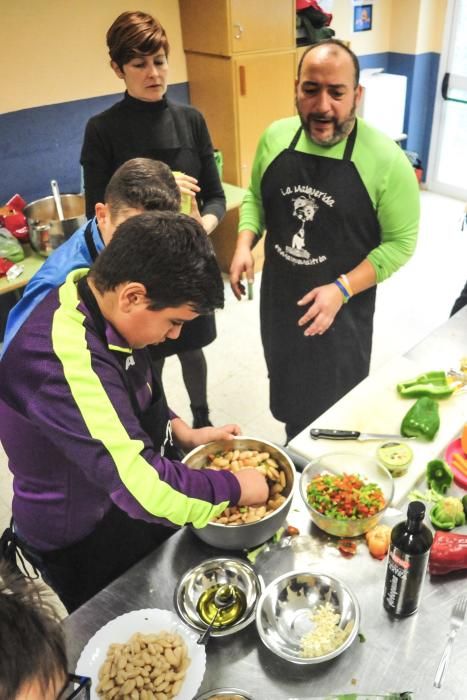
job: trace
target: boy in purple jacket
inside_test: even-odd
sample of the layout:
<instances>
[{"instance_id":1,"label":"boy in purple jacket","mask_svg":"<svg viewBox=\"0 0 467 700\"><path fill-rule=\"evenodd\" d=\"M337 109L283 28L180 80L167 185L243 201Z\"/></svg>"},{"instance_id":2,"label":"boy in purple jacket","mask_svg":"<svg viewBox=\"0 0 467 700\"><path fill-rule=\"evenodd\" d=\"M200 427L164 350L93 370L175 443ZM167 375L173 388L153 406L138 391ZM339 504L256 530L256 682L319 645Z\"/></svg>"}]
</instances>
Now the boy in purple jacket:
<instances>
[{"instance_id":1,"label":"boy in purple jacket","mask_svg":"<svg viewBox=\"0 0 467 700\"><path fill-rule=\"evenodd\" d=\"M0 363L0 435L13 475L13 537L27 558L34 563L71 612L170 535L171 529L188 523L201 528L230 504L264 503L269 495L265 480L256 470L243 470L239 473L191 470L177 459L176 447L187 450L210 441L230 438L240 433L238 425L194 429L169 411L159 379L153 374L146 346L178 337L183 324L223 306L223 282L213 250L201 226L190 217L169 212L136 215L123 222L90 271L82 269L71 272L62 286L50 292L20 328Z\"/></svg>"}]
</instances>

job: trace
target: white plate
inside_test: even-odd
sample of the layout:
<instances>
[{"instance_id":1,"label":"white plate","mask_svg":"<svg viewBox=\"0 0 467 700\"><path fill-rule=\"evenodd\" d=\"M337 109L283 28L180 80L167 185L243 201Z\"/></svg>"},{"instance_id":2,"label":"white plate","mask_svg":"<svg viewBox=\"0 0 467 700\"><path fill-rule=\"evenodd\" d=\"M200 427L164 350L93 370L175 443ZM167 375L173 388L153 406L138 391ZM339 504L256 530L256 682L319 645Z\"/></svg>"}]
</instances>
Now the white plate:
<instances>
[{"instance_id":1,"label":"white plate","mask_svg":"<svg viewBox=\"0 0 467 700\"><path fill-rule=\"evenodd\" d=\"M98 684L98 672L105 659L109 645L113 643L126 643L134 633L139 632L143 634L156 634L163 631L179 634L185 641L191 662L179 694L176 696L176 700L191 700L201 684L204 675L206 663L206 655L204 646L196 644L199 635L183 624L174 612L158 609L141 609L124 614L110 621L95 633L83 650L77 664L76 673L91 677L92 681L91 694L91 700L99 700L95 689Z\"/></svg>"}]
</instances>

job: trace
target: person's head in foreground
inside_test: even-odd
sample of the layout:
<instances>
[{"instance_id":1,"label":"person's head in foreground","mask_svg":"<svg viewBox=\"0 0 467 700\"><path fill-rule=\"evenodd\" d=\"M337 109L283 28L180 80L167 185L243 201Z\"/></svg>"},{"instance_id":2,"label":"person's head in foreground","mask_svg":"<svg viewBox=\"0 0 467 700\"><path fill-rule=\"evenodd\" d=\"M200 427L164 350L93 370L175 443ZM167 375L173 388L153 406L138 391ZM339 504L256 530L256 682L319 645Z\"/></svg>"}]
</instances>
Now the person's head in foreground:
<instances>
[{"instance_id":1,"label":"person's head in foreground","mask_svg":"<svg viewBox=\"0 0 467 700\"><path fill-rule=\"evenodd\" d=\"M14 572L4 561L0 567L0 700L56 700L67 696L66 690L68 677L65 641L59 618L45 587Z\"/></svg>"},{"instance_id":2,"label":"person's head in foreground","mask_svg":"<svg viewBox=\"0 0 467 700\"><path fill-rule=\"evenodd\" d=\"M352 130L356 119L356 110L361 98L362 89L359 83L359 64L356 56L344 43L334 39L326 39L310 47L303 55L299 63L296 84L296 104L303 128L314 143L323 146L333 146L346 138Z\"/></svg>"},{"instance_id":3,"label":"person's head in foreground","mask_svg":"<svg viewBox=\"0 0 467 700\"><path fill-rule=\"evenodd\" d=\"M171 170L166 164L159 161L147 158L135 158L127 161L117 169L108 183L104 196L105 202L96 204L95 211L100 231L105 244L109 243L118 225L130 217L148 211L170 211L177 212L180 208L180 191Z\"/></svg>"},{"instance_id":4,"label":"person's head in foreground","mask_svg":"<svg viewBox=\"0 0 467 700\"><path fill-rule=\"evenodd\" d=\"M202 227L191 217L170 212L150 212L129 218L119 226L108 246L102 252L92 267L88 280L104 316L133 348L139 348L177 338L184 323L223 307L224 291L220 270L211 244Z\"/></svg>"}]
</instances>

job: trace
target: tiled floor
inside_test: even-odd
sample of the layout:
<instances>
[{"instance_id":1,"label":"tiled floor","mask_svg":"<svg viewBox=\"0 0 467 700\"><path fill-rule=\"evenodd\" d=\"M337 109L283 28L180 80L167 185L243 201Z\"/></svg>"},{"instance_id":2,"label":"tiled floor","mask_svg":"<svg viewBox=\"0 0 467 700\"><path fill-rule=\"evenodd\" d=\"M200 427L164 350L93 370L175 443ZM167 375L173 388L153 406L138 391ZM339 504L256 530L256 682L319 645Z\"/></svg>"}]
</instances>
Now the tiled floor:
<instances>
[{"instance_id":1,"label":"tiled floor","mask_svg":"<svg viewBox=\"0 0 467 700\"><path fill-rule=\"evenodd\" d=\"M448 318L451 307L467 277L467 230L461 231L460 223L464 209L463 202L422 191L422 219L418 246L415 255L405 267L379 287L376 307L372 369L377 368L392 356L403 353ZM240 423L244 434L264 438L281 443L284 439L283 427L270 414L268 408L268 385L259 332L258 312L259 280L257 276L253 301L237 302L226 283L226 302L224 310L217 314L218 339L206 351L209 372L208 376L211 416L216 425L233 421ZM189 402L182 382L179 362L176 357L168 359L164 372L164 382L171 407L183 418L190 420ZM11 480L5 455L0 447L0 534L10 518Z\"/></svg>"}]
</instances>

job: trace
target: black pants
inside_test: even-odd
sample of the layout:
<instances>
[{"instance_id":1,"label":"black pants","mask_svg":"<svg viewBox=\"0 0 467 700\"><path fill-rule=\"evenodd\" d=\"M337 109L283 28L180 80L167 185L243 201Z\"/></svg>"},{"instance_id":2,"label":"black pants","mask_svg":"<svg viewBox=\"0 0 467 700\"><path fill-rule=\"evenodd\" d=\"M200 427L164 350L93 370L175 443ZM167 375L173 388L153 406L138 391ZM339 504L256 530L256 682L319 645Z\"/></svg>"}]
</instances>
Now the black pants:
<instances>
[{"instance_id":1,"label":"black pants","mask_svg":"<svg viewBox=\"0 0 467 700\"><path fill-rule=\"evenodd\" d=\"M48 552L41 552L31 548L19 538L23 554L40 572L45 580L57 594L69 613L71 613L172 535L177 530L167 527L131 518L118 508L113 506L92 533L80 541L62 549Z\"/></svg>"}]
</instances>

